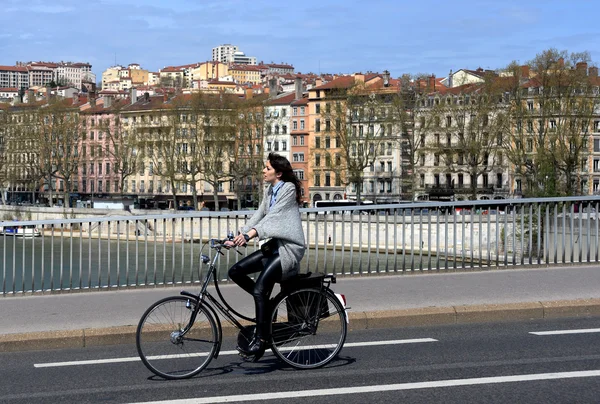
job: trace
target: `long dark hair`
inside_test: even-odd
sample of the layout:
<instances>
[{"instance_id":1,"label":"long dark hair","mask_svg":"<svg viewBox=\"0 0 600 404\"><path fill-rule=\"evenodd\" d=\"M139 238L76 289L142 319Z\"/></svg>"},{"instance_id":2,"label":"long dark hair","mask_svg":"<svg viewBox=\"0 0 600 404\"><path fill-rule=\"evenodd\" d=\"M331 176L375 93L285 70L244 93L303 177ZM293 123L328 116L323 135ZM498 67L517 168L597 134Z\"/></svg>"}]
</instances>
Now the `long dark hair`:
<instances>
[{"instance_id":1,"label":"long dark hair","mask_svg":"<svg viewBox=\"0 0 600 404\"><path fill-rule=\"evenodd\" d=\"M302 202L301 189L301 183L295 174L291 165L288 159L283 156L279 155L275 153L271 152L268 156L268 160L276 173L282 173L281 180L287 182L291 182L295 185L296 191L296 200L299 206Z\"/></svg>"}]
</instances>

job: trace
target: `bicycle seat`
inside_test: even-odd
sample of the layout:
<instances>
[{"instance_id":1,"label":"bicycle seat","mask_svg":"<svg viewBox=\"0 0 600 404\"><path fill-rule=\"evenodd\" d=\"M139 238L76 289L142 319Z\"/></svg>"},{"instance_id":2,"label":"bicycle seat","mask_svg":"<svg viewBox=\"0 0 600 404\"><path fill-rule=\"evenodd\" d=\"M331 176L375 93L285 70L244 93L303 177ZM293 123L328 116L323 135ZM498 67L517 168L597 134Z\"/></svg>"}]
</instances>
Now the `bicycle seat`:
<instances>
[{"instance_id":1,"label":"bicycle seat","mask_svg":"<svg viewBox=\"0 0 600 404\"><path fill-rule=\"evenodd\" d=\"M326 275L322 273L314 272L316 273L310 272L303 274L299 274L281 283L281 288L286 291L305 288L320 288Z\"/></svg>"}]
</instances>

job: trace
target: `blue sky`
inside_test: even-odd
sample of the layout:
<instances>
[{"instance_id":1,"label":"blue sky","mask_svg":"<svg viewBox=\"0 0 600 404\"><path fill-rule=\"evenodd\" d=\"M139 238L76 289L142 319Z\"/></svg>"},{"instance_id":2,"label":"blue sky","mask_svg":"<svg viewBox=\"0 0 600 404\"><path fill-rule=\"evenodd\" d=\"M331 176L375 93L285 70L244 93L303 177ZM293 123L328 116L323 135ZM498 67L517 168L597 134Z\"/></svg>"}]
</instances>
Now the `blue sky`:
<instances>
[{"instance_id":1,"label":"blue sky","mask_svg":"<svg viewBox=\"0 0 600 404\"><path fill-rule=\"evenodd\" d=\"M393 0L305 0L298 2L249 0L0 0L3 23L0 27L0 65L12 65L17 61L41 60L48 61L88 61L99 79L103 70L117 62L124 65L135 62L154 72L167 65L178 65L210 60L212 48L223 43L237 44L246 54L267 62L284 62L293 64L299 72L345 73L389 70L395 78L404 73L433 73L440 77L460 68L501 68L513 60L525 63L542 50L552 47L571 52L589 50L594 61L600 60L600 30L597 20L600 10L600 2L593 0L543 0L516 1L510 0L446 1L424 0L413 1Z\"/></svg>"}]
</instances>

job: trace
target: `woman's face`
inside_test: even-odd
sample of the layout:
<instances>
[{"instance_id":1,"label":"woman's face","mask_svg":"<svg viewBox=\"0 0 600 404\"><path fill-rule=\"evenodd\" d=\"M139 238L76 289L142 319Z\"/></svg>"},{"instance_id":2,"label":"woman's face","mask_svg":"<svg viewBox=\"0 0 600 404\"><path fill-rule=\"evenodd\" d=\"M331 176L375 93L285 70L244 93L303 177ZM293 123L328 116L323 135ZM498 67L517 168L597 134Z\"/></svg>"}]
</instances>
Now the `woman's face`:
<instances>
[{"instance_id":1,"label":"woman's face","mask_svg":"<svg viewBox=\"0 0 600 404\"><path fill-rule=\"evenodd\" d=\"M264 167L263 172L265 182L267 182L271 184L275 184L279 179L280 181L281 173L277 173L271 165L269 161L267 160Z\"/></svg>"}]
</instances>

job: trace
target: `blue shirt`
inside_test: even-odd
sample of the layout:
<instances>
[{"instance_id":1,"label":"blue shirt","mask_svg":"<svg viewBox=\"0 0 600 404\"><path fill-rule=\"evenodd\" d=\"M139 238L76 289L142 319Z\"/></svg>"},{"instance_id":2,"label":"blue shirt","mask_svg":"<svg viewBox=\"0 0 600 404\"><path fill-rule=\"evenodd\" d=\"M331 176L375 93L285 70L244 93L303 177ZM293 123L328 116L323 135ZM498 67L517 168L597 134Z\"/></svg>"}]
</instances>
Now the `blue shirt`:
<instances>
[{"instance_id":1,"label":"blue shirt","mask_svg":"<svg viewBox=\"0 0 600 404\"><path fill-rule=\"evenodd\" d=\"M273 187L271 197L269 208L269 209L276 203L277 199L277 195L284 183L284 181L280 181Z\"/></svg>"}]
</instances>

